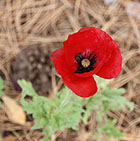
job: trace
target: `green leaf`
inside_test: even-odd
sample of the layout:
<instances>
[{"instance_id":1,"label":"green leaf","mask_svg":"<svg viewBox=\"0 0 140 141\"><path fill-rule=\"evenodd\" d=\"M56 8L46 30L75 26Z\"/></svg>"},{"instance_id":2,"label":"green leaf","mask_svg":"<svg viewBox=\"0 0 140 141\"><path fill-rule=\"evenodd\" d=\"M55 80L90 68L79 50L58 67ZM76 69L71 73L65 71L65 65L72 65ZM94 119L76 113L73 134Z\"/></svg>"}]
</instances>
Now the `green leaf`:
<instances>
[{"instance_id":1,"label":"green leaf","mask_svg":"<svg viewBox=\"0 0 140 141\"><path fill-rule=\"evenodd\" d=\"M32 126L32 129L38 129L42 128L42 124L41 126L40 123L36 123L36 124Z\"/></svg>"},{"instance_id":2,"label":"green leaf","mask_svg":"<svg viewBox=\"0 0 140 141\"><path fill-rule=\"evenodd\" d=\"M109 138L113 136L113 137L118 138L122 138L123 137L123 133L122 133L117 129L115 127L116 121L115 120L107 119L106 120L106 124L103 128L102 126L101 129L108 137Z\"/></svg>"},{"instance_id":3,"label":"green leaf","mask_svg":"<svg viewBox=\"0 0 140 141\"><path fill-rule=\"evenodd\" d=\"M37 94L33 88L31 83L26 81L23 79L22 80L18 80L18 83L22 89L22 94L25 95L33 96L37 95Z\"/></svg>"},{"instance_id":4,"label":"green leaf","mask_svg":"<svg viewBox=\"0 0 140 141\"><path fill-rule=\"evenodd\" d=\"M98 91L98 93L93 96L89 98L82 98L74 94L66 87L64 89L57 93L53 100L49 100L48 98L41 96L38 95L34 90L30 82L26 82L25 80L19 80L18 82L22 89L22 93L21 102L25 111L28 113L32 114L34 119L35 119L36 123L33 127L33 129L38 129L43 128L43 133L45 134L47 133L48 140L51 139L51 135L56 131L58 130L62 130L62 131L66 128L71 128L77 130L77 126L80 120L82 120L86 123L90 115L92 110L96 111L97 117L98 128L97 133L96 135L100 138L101 135L105 133L108 137L115 136L113 137L117 138L121 137L121 133L115 127L115 122L111 120L106 119L106 125L104 126L102 125L102 121L105 114L110 110L117 110L115 109L123 110L121 109L125 107L126 104L132 111L133 107L133 103L121 96L125 91L124 89L111 89L108 85L108 81L105 81L107 80L96 77L98 84L102 89ZM25 98L27 95L31 97L31 101L26 101ZM47 137L43 139L47 141Z\"/></svg>"},{"instance_id":5,"label":"green leaf","mask_svg":"<svg viewBox=\"0 0 140 141\"><path fill-rule=\"evenodd\" d=\"M125 89L123 88L116 89L112 89L108 86L104 89L104 93L103 91L104 95L110 95L108 96L113 95L121 95L125 93Z\"/></svg>"},{"instance_id":6,"label":"green leaf","mask_svg":"<svg viewBox=\"0 0 140 141\"><path fill-rule=\"evenodd\" d=\"M4 83L1 77L0 78L0 97L3 96L4 96L4 91L3 91L5 87L4 84Z\"/></svg>"}]
</instances>

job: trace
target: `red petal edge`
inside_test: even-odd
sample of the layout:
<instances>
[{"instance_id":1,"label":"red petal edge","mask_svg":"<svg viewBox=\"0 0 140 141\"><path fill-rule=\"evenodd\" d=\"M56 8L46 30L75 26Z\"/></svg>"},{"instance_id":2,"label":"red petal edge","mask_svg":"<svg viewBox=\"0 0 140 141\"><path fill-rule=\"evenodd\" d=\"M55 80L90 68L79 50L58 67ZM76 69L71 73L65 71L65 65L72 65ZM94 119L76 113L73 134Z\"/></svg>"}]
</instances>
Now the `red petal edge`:
<instances>
[{"instance_id":1,"label":"red petal edge","mask_svg":"<svg viewBox=\"0 0 140 141\"><path fill-rule=\"evenodd\" d=\"M117 77L121 71L122 67L122 58L121 53L118 46L115 41L113 41L114 43L114 48L111 49L113 49L112 52L110 59L103 65L103 67L95 74L103 78L107 79L111 79Z\"/></svg>"},{"instance_id":2,"label":"red petal edge","mask_svg":"<svg viewBox=\"0 0 140 141\"><path fill-rule=\"evenodd\" d=\"M92 76L87 78L81 78L74 76L74 75L70 70L66 64L65 61L64 53L64 49L62 48L63 49L59 49L53 52L50 57L53 62L55 68L58 74L60 74L64 83L65 83L67 87L71 89L75 94L81 97L85 97L83 98L89 97L93 95L97 92L97 88L96 83L93 77Z\"/></svg>"}]
</instances>

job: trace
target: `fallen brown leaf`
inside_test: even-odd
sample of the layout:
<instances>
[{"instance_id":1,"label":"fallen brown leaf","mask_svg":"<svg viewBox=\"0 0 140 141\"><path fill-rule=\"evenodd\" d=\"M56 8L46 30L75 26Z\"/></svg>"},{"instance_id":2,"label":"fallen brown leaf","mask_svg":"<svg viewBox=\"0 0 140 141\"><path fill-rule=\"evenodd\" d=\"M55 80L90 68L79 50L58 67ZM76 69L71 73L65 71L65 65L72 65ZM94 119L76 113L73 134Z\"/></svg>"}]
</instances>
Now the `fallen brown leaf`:
<instances>
[{"instance_id":1,"label":"fallen brown leaf","mask_svg":"<svg viewBox=\"0 0 140 141\"><path fill-rule=\"evenodd\" d=\"M22 106L20 106L15 102L17 101L15 101L9 97L7 96L3 96L2 99L4 103L4 107L5 111L8 116L9 119L13 122L19 124L24 125L26 121L26 117L25 113L21 107Z\"/></svg>"},{"instance_id":2,"label":"fallen brown leaf","mask_svg":"<svg viewBox=\"0 0 140 141\"><path fill-rule=\"evenodd\" d=\"M4 138L3 137L3 141L15 141L16 139L14 136L10 135L8 136Z\"/></svg>"}]
</instances>

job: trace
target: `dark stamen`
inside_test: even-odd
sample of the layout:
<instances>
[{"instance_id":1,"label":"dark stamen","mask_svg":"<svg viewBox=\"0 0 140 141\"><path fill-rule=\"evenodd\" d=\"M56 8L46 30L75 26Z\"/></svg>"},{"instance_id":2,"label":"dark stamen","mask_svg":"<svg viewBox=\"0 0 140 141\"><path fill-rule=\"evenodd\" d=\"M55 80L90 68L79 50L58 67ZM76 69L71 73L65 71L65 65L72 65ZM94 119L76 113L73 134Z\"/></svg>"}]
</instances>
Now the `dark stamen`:
<instances>
[{"instance_id":1,"label":"dark stamen","mask_svg":"<svg viewBox=\"0 0 140 141\"><path fill-rule=\"evenodd\" d=\"M96 53L93 57L92 55L92 58L90 60L91 65L94 65L96 63L97 59Z\"/></svg>"},{"instance_id":2,"label":"dark stamen","mask_svg":"<svg viewBox=\"0 0 140 141\"><path fill-rule=\"evenodd\" d=\"M75 60L79 63L77 64L81 64L81 60L85 59L84 58L83 54L80 53L76 55L75 58Z\"/></svg>"},{"instance_id":3,"label":"dark stamen","mask_svg":"<svg viewBox=\"0 0 140 141\"><path fill-rule=\"evenodd\" d=\"M93 65L95 65L97 61L97 57L95 53L94 56L92 51L89 55L89 57L85 51L85 53L81 54L83 53L80 53L75 56L75 60L76 60L78 64L77 69L75 72L75 73L79 73L90 72L90 71L95 69L95 66ZM88 60L90 62L84 62Z\"/></svg>"}]
</instances>

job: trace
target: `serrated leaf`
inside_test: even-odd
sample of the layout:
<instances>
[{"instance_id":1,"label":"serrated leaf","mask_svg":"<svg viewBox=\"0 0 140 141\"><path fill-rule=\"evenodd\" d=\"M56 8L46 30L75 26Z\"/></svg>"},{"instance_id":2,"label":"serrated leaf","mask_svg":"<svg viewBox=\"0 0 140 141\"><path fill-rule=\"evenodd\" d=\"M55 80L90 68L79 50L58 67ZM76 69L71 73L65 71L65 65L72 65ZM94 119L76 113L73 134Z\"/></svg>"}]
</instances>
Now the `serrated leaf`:
<instances>
[{"instance_id":1,"label":"serrated leaf","mask_svg":"<svg viewBox=\"0 0 140 141\"><path fill-rule=\"evenodd\" d=\"M32 102L26 102L26 104L24 103L24 105L22 104L23 106L23 111L24 109L27 113L28 114L32 114L34 112L35 108L33 106ZM23 103L22 101L21 104L22 103Z\"/></svg>"},{"instance_id":2,"label":"serrated leaf","mask_svg":"<svg viewBox=\"0 0 140 141\"><path fill-rule=\"evenodd\" d=\"M105 94L103 95L121 95L125 93L125 89L124 88L114 89L109 88L111 87L106 87L106 88L103 93Z\"/></svg>"},{"instance_id":3,"label":"serrated leaf","mask_svg":"<svg viewBox=\"0 0 140 141\"><path fill-rule=\"evenodd\" d=\"M106 125L102 127L101 128L101 129L109 138L113 136L113 137L118 138L124 137L123 136L123 135L119 130L115 128L116 120L106 119Z\"/></svg>"},{"instance_id":4,"label":"serrated leaf","mask_svg":"<svg viewBox=\"0 0 140 141\"><path fill-rule=\"evenodd\" d=\"M56 103L52 100L50 100L42 96L40 96L41 101L44 101L45 104L48 104L53 107L56 107Z\"/></svg>"},{"instance_id":5,"label":"serrated leaf","mask_svg":"<svg viewBox=\"0 0 140 141\"><path fill-rule=\"evenodd\" d=\"M43 128L41 127L43 126L38 123L37 123L31 127L33 128L31 129L38 129Z\"/></svg>"},{"instance_id":6,"label":"serrated leaf","mask_svg":"<svg viewBox=\"0 0 140 141\"><path fill-rule=\"evenodd\" d=\"M112 102L116 109L121 109L127 105L130 109L132 111L134 107L134 104L125 98L121 96L119 96L113 95L115 96L110 96L110 102Z\"/></svg>"},{"instance_id":7,"label":"serrated leaf","mask_svg":"<svg viewBox=\"0 0 140 141\"><path fill-rule=\"evenodd\" d=\"M33 88L31 82L28 82L23 79L22 80L18 80L18 83L22 89L22 93L25 95L33 96L37 95L37 94Z\"/></svg>"}]
</instances>

